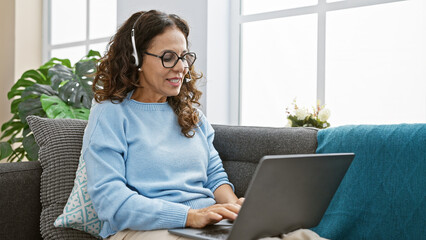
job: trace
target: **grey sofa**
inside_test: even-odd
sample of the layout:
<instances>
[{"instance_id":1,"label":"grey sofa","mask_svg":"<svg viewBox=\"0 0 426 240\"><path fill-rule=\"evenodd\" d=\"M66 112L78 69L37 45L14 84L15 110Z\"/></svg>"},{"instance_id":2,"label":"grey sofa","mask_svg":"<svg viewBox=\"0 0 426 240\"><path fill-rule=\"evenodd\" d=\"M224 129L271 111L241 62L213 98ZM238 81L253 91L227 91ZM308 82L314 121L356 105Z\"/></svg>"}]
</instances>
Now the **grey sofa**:
<instances>
[{"instance_id":1,"label":"grey sofa","mask_svg":"<svg viewBox=\"0 0 426 240\"><path fill-rule=\"evenodd\" d=\"M79 120L56 120L31 117L28 120L37 142L41 146L39 155L40 161L34 162L4 163L0 165L0 239L5 240L12 239L16 240L43 239L96 239L88 234L73 229L55 228L52 221L61 213L71 191L78 163L82 137L86 122ZM261 157L265 155L309 153L314 153L317 146L317 129L311 128L278 128L213 125L216 133L214 144L220 155L231 182L235 185L237 196L243 196L254 171Z\"/></svg>"},{"instance_id":2,"label":"grey sofa","mask_svg":"<svg viewBox=\"0 0 426 240\"><path fill-rule=\"evenodd\" d=\"M321 221L313 230L323 237L336 240L383 239L404 239L413 240L426 239L426 123L417 124L373 125L351 125L321 130L310 128L275 128L214 125L216 133L214 144L220 155L230 180L235 186L237 196L243 196L260 158L265 155L288 154L354 152L355 157ZM96 239L84 232L68 228L57 228L52 224L62 212L73 187L77 169L84 130L87 122L79 120L54 120L30 116L27 120L40 148L38 162L0 163L0 240L17 239L29 240L34 239Z\"/></svg>"}]
</instances>

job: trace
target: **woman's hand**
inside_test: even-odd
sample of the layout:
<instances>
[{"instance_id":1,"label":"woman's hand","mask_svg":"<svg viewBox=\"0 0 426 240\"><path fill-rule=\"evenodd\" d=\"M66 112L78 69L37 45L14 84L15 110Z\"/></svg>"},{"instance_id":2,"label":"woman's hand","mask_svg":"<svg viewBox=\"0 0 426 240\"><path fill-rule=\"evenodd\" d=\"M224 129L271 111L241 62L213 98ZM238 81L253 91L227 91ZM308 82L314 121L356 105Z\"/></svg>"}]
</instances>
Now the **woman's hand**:
<instances>
[{"instance_id":1,"label":"woman's hand","mask_svg":"<svg viewBox=\"0 0 426 240\"><path fill-rule=\"evenodd\" d=\"M205 208L199 209L190 209L187 216L186 227L198 228L202 228L207 225L216 223L224 219L235 220L241 207L241 204L235 203L216 204ZM240 201L241 198L237 200Z\"/></svg>"},{"instance_id":2,"label":"woman's hand","mask_svg":"<svg viewBox=\"0 0 426 240\"><path fill-rule=\"evenodd\" d=\"M241 206L243 204L244 200L244 198L238 198L234 193L231 187L227 184L223 184L216 189L214 193L215 199L217 203L222 203L220 204L227 203L236 203Z\"/></svg>"},{"instance_id":3,"label":"woman's hand","mask_svg":"<svg viewBox=\"0 0 426 240\"><path fill-rule=\"evenodd\" d=\"M235 203L241 206L243 205L245 199L246 198L242 197L238 199Z\"/></svg>"}]
</instances>

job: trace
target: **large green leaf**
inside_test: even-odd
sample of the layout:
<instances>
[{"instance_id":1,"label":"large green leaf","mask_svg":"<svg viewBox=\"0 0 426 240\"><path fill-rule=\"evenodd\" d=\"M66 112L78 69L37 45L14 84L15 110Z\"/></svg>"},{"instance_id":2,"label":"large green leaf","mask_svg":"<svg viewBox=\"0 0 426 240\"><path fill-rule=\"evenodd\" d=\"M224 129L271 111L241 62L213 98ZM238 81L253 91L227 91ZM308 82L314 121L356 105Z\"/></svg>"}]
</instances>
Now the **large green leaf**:
<instances>
[{"instance_id":1,"label":"large green leaf","mask_svg":"<svg viewBox=\"0 0 426 240\"><path fill-rule=\"evenodd\" d=\"M89 115L90 111L89 109L82 108L76 109L70 106L63 102L60 98L56 96L52 96L42 95L40 99L42 106L48 117L54 119L59 118L63 118L82 119L87 120Z\"/></svg>"},{"instance_id":2,"label":"large green leaf","mask_svg":"<svg viewBox=\"0 0 426 240\"><path fill-rule=\"evenodd\" d=\"M76 65L75 73L79 78L79 80L83 87L86 92L93 98L92 84L95 76L97 65L98 64L94 61L89 61L85 62L78 62Z\"/></svg>"},{"instance_id":3,"label":"large green leaf","mask_svg":"<svg viewBox=\"0 0 426 240\"><path fill-rule=\"evenodd\" d=\"M10 144L6 142L0 142L0 160L5 158L11 155L13 151L13 150Z\"/></svg>"},{"instance_id":4,"label":"large green leaf","mask_svg":"<svg viewBox=\"0 0 426 240\"><path fill-rule=\"evenodd\" d=\"M90 109L93 96L92 92L87 92L84 88L83 84L81 82L73 81L69 81L59 88L59 92L58 96L68 104L76 108L80 108L84 107L85 108Z\"/></svg>"},{"instance_id":5,"label":"large green leaf","mask_svg":"<svg viewBox=\"0 0 426 240\"><path fill-rule=\"evenodd\" d=\"M37 84L35 84L31 86L26 88L24 92L22 94L22 98L24 98L28 96L37 97L41 96L42 94L49 95L57 95L57 91L53 90L51 86L47 85Z\"/></svg>"},{"instance_id":6,"label":"large green leaf","mask_svg":"<svg viewBox=\"0 0 426 240\"><path fill-rule=\"evenodd\" d=\"M90 109L82 108L77 108L79 109L73 108L72 109L72 110L74 113L76 119L87 120L89 119L90 111Z\"/></svg>"},{"instance_id":7,"label":"large green leaf","mask_svg":"<svg viewBox=\"0 0 426 240\"><path fill-rule=\"evenodd\" d=\"M58 95L63 101L72 106L76 108L82 108L82 107L90 109L92 100L94 95L92 89L92 85L94 77L94 73L96 72L96 61L83 61L83 60L76 63L75 68L75 73L73 77L72 81L62 82L65 84L59 86L58 91Z\"/></svg>"},{"instance_id":8,"label":"large green leaf","mask_svg":"<svg viewBox=\"0 0 426 240\"><path fill-rule=\"evenodd\" d=\"M30 135L28 134L32 134L32 132L29 126L30 125L26 125L23 129L22 134L24 137Z\"/></svg>"},{"instance_id":9,"label":"large green leaf","mask_svg":"<svg viewBox=\"0 0 426 240\"><path fill-rule=\"evenodd\" d=\"M12 162L10 161L15 161L19 162L22 161L25 155L25 150L22 145L14 149L13 153L8 157L7 161Z\"/></svg>"},{"instance_id":10,"label":"large green leaf","mask_svg":"<svg viewBox=\"0 0 426 240\"><path fill-rule=\"evenodd\" d=\"M98 51L90 50L89 51L86 57L86 58L91 60L95 60L95 61L99 59L100 57L101 59L101 55Z\"/></svg>"},{"instance_id":11,"label":"large green leaf","mask_svg":"<svg viewBox=\"0 0 426 240\"><path fill-rule=\"evenodd\" d=\"M17 119L13 119L13 118L4 124L2 126L2 135L0 139L8 138L7 142L12 145L13 144L17 142L22 142L22 128L23 130L25 126L29 126L26 124L22 123L18 117Z\"/></svg>"},{"instance_id":12,"label":"large green leaf","mask_svg":"<svg viewBox=\"0 0 426 240\"><path fill-rule=\"evenodd\" d=\"M49 69L48 72L48 78L49 76L51 82L51 86L54 90L58 90L59 86L65 81L72 81L75 77L72 69L67 67L63 65L57 64Z\"/></svg>"},{"instance_id":13,"label":"large green leaf","mask_svg":"<svg viewBox=\"0 0 426 240\"><path fill-rule=\"evenodd\" d=\"M0 138L0 140L5 138L8 137L9 139L7 142L10 144L15 143L17 139L16 137L20 132L21 134L22 130L25 126L25 124L21 122L18 115L16 113L10 120L2 125L2 134Z\"/></svg>"},{"instance_id":14,"label":"large green leaf","mask_svg":"<svg viewBox=\"0 0 426 240\"><path fill-rule=\"evenodd\" d=\"M1 139L8 137L20 132L24 126L22 122L15 122L17 121L11 122L9 121L5 127L5 130L1 130L3 131L3 133L0 138Z\"/></svg>"},{"instance_id":15,"label":"large green leaf","mask_svg":"<svg viewBox=\"0 0 426 240\"><path fill-rule=\"evenodd\" d=\"M26 123L26 117L31 115L42 116L40 117L45 117L46 115L43 109L39 98L30 98L22 102L18 105L19 116L21 120L21 122Z\"/></svg>"},{"instance_id":16,"label":"large green leaf","mask_svg":"<svg viewBox=\"0 0 426 240\"><path fill-rule=\"evenodd\" d=\"M93 75L96 71L96 62L94 61L80 61L76 63L75 70L76 75L80 76L92 74Z\"/></svg>"},{"instance_id":17,"label":"large green leaf","mask_svg":"<svg viewBox=\"0 0 426 240\"><path fill-rule=\"evenodd\" d=\"M19 102L20 104L23 100L23 98L19 98L14 100L13 100L11 104L11 108L10 112L13 114L17 114L18 112L18 108Z\"/></svg>"},{"instance_id":18,"label":"large green leaf","mask_svg":"<svg viewBox=\"0 0 426 240\"><path fill-rule=\"evenodd\" d=\"M90 50L89 50L88 54L84 57L78 61L78 63L90 61L94 62L98 62L101 57L101 55L98 51Z\"/></svg>"},{"instance_id":19,"label":"large green leaf","mask_svg":"<svg viewBox=\"0 0 426 240\"><path fill-rule=\"evenodd\" d=\"M92 100L94 95L92 91L92 85L97 66L97 62L100 56L99 52L91 51L85 57L75 64L75 69L70 68L62 65L56 65L49 70L48 75L52 83L52 88L58 91L58 96L67 104L75 108L82 108L82 107L90 109Z\"/></svg>"},{"instance_id":20,"label":"large green leaf","mask_svg":"<svg viewBox=\"0 0 426 240\"><path fill-rule=\"evenodd\" d=\"M21 95L24 91L26 88L30 87L36 83L41 84L49 84L49 82L43 74L35 70L29 70L25 72L24 73L18 81L13 85L11 89L8 93L8 99L11 99L16 96L21 96Z\"/></svg>"},{"instance_id":21,"label":"large green leaf","mask_svg":"<svg viewBox=\"0 0 426 240\"><path fill-rule=\"evenodd\" d=\"M16 96L21 96L21 95L24 91L25 90L17 89L16 90L10 91L8 92L8 96L7 94L9 100Z\"/></svg>"},{"instance_id":22,"label":"large green leaf","mask_svg":"<svg viewBox=\"0 0 426 240\"><path fill-rule=\"evenodd\" d=\"M42 94L51 95L55 95L56 93L55 91L51 90L50 86L45 85L35 86L38 84L35 84L24 91L21 98L18 98L12 101L11 106L11 113L14 114L19 114L19 105L20 103L28 100L29 99L39 98Z\"/></svg>"},{"instance_id":23,"label":"large green leaf","mask_svg":"<svg viewBox=\"0 0 426 240\"><path fill-rule=\"evenodd\" d=\"M5 129L9 127L13 122L20 122L19 116L16 114L14 114L11 119L7 122L3 123L1 127L1 131L5 131Z\"/></svg>"},{"instance_id":24,"label":"large green leaf","mask_svg":"<svg viewBox=\"0 0 426 240\"><path fill-rule=\"evenodd\" d=\"M13 92L19 89L24 90L26 88L35 84L35 82L24 78L20 78L12 87L10 91L11 92Z\"/></svg>"},{"instance_id":25,"label":"large green leaf","mask_svg":"<svg viewBox=\"0 0 426 240\"><path fill-rule=\"evenodd\" d=\"M44 84L50 84L46 77L47 75L40 72L36 70L29 70L25 72L24 72L22 76L21 75L21 79L25 79L30 80L30 79L35 81L35 83Z\"/></svg>"},{"instance_id":26,"label":"large green leaf","mask_svg":"<svg viewBox=\"0 0 426 240\"><path fill-rule=\"evenodd\" d=\"M60 98L56 96L52 96L42 95L40 98L40 100L42 107L46 113L47 117L52 119L61 118L72 118L73 116L69 106L60 99Z\"/></svg>"},{"instance_id":27,"label":"large green leaf","mask_svg":"<svg viewBox=\"0 0 426 240\"><path fill-rule=\"evenodd\" d=\"M20 78L13 86L7 94L7 97L9 100L17 96L21 96L25 89L35 84L34 83L34 82Z\"/></svg>"},{"instance_id":28,"label":"large green leaf","mask_svg":"<svg viewBox=\"0 0 426 240\"><path fill-rule=\"evenodd\" d=\"M51 79L50 78L48 75L48 73L49 69L58 64L64 65L65 66L69 68L71 68L71 63L69 59L63 59L55 58L51 58L50 60L43 65L38 69L40 72L46 76L47 76L47 79Z\"/></svg>"},{"instance_id":29,"label":"large green leaf","mask_svg":"<svg viewBox=\"0 0 426 240\"><path fill-rule=\"evenodd\" d=\"M24 137L22 142L23 144L23 146L27 154L26 153L26 157L31 161L34 161L38 159L38 155L39 147L35 140L34 135L32 134L29 135Z\"/></svg>"}]
</instances>

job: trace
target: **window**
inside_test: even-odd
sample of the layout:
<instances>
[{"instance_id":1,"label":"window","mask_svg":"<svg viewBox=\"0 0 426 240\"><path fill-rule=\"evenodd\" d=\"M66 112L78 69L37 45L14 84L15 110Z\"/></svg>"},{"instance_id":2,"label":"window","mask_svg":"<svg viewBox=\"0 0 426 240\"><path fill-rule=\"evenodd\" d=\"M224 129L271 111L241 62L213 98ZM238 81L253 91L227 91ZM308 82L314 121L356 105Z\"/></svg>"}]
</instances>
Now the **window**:
<instances>
[{"instance_id":1,"label":"window","mask_svg":"<svg viewBox=\"0 0 426 240\"><path fill-rule=\"evenodd\" d=\"M231 42L236 65L231 67L231 77L240 80L231 91L239 97L235 113L240 125L274 126L279 127L287 124L285 108L296 98L299 105L310 107L316 104L317 99L331 109L332 114L329 122L334 126L346 124L381 124L426 122L426 36L426 0L367 0L363 1L347 0L266 0L262 1L250 0L242 0L231 7L231 17L236 34L231 35Z\"/></svg>"},{"instance_id":2,"label":"window","mask_svg":"<svg viewBox=\"0 0 426 240\"><path fill-rule=\"evenodd\" d=\"M44 22L44 27L45 31L44 38L43 61L46 61L52 57L63 58L70 59L73 64L86 55L89 50L94 50L99 51L102 55L106 50L106 46L109 41L111 36L115 33L117 25L117 4L116 0L44 0L44 8L47 13Z\"/></svg>"}]
</instances>

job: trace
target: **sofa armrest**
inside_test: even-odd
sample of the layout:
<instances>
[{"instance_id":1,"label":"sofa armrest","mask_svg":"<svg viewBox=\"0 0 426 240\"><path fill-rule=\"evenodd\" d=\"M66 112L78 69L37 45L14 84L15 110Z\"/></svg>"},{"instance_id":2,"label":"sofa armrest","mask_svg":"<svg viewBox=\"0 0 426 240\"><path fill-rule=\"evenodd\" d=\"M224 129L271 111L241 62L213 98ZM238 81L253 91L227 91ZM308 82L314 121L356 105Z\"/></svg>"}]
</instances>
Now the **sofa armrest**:
<instances>
[{"instance_id":1,"label":"sofa armrest","mask_svg":"<svg viewBox=\"0 0 426 240\"><path fill-rule=\"evenodd\" d=\"M4 240L13 239L41 239L39 223L40 223L41 204L40 203L40 177L42 170L39 161L35 162L0 163L0 220L0 238Z\"/></svg>"}]
</instances>

